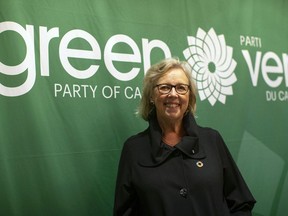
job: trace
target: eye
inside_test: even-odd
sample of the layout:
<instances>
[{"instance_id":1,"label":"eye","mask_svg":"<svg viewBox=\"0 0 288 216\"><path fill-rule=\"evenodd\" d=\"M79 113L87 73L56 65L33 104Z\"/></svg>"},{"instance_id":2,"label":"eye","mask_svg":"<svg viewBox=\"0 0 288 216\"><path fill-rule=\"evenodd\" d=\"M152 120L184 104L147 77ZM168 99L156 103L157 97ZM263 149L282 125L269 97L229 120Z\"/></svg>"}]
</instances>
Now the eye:
<instances>
[{"instance_id":1,"label":"eye","mask_svg":"<svg viewBox=\"0 0 288 216\"><path fill-rule=\"evenodd\" d=\"M168 85L159 85L159 90L165 92L166 91L170 91L171 87Z\"/></svg>"},{"instance_id":2,"label":"eye","mask_svg":"<svg viewBox=\"0 0 288 216\"><path fill-rule=\"evenodd\" d=\"M177 91L182 92L186 92L188 87L185 85L178 85L176 86L177 90Z\"/></svg>"}]
</instances>

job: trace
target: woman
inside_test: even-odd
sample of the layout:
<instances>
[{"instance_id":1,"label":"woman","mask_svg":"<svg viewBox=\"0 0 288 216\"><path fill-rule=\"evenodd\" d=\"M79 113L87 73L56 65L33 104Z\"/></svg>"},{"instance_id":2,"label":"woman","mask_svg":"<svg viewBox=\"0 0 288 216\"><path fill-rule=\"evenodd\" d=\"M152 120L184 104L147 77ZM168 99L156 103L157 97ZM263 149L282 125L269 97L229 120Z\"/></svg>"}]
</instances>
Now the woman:
<instances>
[{"instance_id":1,"label":"woman","mask_svg":"<svg viewBox=\"0 0 288 216\"><path fill-rule=\"evenodd\" d=\"M114 216L206 216L250 215L255 201L219 133L213 129L200 127L196 123L194 117L196 106L196 94L195 85L192 80L190 69L187 64L171 57L152 66L145 75L143 92L139 112L143 119L149 122L149 127L144 131L130 138L125 142L120 159L115 193Z\"/></svg>"}]
</instances>

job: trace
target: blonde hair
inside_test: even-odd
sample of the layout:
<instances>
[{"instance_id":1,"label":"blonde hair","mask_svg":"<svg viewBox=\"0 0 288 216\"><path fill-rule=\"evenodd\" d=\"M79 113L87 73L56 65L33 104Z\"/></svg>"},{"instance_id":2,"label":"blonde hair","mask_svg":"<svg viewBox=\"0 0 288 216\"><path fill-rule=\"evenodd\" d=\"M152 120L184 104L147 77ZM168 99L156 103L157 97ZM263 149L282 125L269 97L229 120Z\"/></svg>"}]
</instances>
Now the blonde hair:
<instances>
[{"instance_id":1,"label":"blonde hair","mask_svg":"<svg viewBox=\"0 0 288 216\"><path fill-rule=\"evenodd\" d=\"M165 75L170 69L175 68L179 68L183 70L185 74L188 79L190 88L189 95L189 102L187 112L191 112L194 115L196 111L196 87L191 74L192 71L190 66L186 61L181 61L177 58L167 58L155 64L150 67L145 75L143 83L143 89L142 96L138 110L137 114L141 116L144 120L148 121L150 113L154 108L154 104L151 103L151 99L153 92L153 90L159 79Z\"/></svg>"}]
</instances>

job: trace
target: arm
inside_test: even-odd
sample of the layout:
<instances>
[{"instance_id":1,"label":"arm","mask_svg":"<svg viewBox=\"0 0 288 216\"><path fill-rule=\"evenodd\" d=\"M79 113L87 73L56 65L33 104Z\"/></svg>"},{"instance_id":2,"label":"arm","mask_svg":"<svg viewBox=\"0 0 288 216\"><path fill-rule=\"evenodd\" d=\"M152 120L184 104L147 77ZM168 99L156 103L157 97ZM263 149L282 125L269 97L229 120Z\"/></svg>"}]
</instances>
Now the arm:
<instances>
[{"instance_id":1,"label":"arm","mask_svg":"<svg viewBox=\"0 0 288 216\"><path fill-rule=\"evenodd\" d=\"M122 151L119 163L117 179L116 183L116 187L114 201L114 208L113 215L116 216L136 216L138 215L137 210L137 202L138 204L136 192L133 186L131 179L131 166L132 160L127 143L125 143Z\"/></svg>"},{"instance_id":2,"label":"arm","mask_svg":"<svg viewBox=\"0 0 288 216\"><path fill-rule=\"evenodd\" d=\"M222 138L219 133L219 138L221 156L223 161L224 169L224 196L231 214L231 216L251 216L251 212L256 202L248 187L243 178L235 162L232 157L232 156Z\"/></svg>"}]
</instances>

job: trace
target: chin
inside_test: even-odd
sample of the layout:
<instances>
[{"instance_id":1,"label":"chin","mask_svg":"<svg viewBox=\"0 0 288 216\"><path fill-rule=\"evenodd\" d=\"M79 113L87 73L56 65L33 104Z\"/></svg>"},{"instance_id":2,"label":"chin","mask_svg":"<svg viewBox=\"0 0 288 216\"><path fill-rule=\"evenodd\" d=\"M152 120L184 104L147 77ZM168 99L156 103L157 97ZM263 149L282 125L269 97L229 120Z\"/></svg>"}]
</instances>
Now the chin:
<instances>
[{"instance_id":1,"label":"chin","mask_svg":"<svg viewBox=\"0 0 288 216\"><path fill-rule=\"evenodd\" d=\"M172 120L178 120L178 119L183 117L183 114L179 113L180 112L174 113L173 113L169 112L171 113L166 113L166 117Z\"/></svg>"}]
</instances>

